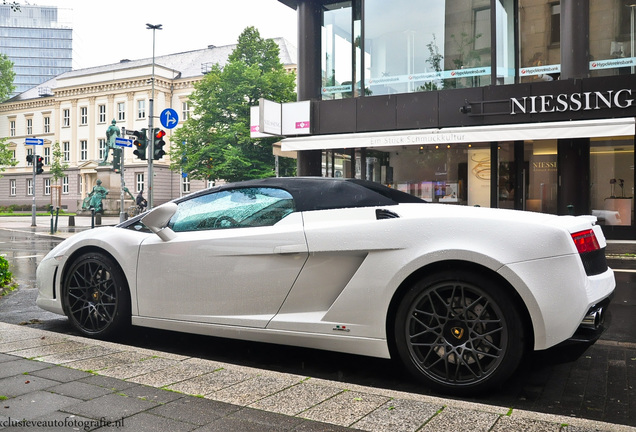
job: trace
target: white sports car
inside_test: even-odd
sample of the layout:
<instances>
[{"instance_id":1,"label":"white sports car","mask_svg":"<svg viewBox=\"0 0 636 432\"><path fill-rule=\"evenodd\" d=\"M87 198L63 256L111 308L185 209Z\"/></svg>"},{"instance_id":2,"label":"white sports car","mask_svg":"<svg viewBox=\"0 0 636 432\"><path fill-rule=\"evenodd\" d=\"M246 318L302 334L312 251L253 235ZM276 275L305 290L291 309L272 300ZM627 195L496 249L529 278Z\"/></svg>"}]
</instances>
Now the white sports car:
<instances>
[{"instance_id":1,"label":"white sports car","mask_svg":"<svg viewBox=\"0 0 636 432\"><path fill-rule=\"evenodd\" d=\"M516 211L426 203L415 197L368 181L325 178L270 178L214 187L167 203L119 225L81 232L61 243L48 254L37 269L38 306L66 316L82 335L109 338L129 324L186 332L316 348L400 360L409 372L436 389L457 394L481 391L503 383L515 371L526 350L543 350L570 339L594 341L603 329L602 316L616 285L605 259L605 239L593 216L562 216Z\"/></svg>"}]
</instances>

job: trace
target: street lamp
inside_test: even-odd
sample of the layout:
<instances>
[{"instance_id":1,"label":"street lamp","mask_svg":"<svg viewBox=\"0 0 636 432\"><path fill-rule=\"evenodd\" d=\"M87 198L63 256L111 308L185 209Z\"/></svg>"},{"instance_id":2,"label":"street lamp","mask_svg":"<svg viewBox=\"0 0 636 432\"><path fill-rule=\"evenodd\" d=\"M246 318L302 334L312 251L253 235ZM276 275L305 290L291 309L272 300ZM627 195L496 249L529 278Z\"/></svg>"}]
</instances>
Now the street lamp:
<instances>
[{"instance_id":1,"label":"street lamp","mask_svg":"<svg viewBox=\"0 0 636 432\"><path fill-rule=\"evenodd\" d=\"M161 24L154 25L150 24L146 24L146 28L153 31L152 69L151 88L151 97L149 103L149 113L148 144L148 153L151 157L148 157L148 209L153 208L153 159L152 155L154 155L154 134L153 130L154 110L155 75L155 31L163 29Z\"/></svg>"}]
</instances>

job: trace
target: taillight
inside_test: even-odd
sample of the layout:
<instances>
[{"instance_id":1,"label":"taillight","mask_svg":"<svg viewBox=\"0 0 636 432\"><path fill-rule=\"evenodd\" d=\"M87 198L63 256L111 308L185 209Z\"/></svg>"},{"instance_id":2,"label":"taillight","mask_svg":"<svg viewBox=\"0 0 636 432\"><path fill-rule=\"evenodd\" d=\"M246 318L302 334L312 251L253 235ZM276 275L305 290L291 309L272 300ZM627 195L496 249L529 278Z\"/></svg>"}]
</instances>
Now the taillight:
<instances>
[{"instance_id":1,"label":"taillight","mask_svg":"<svg viewBox=\"0 0 636 432\"><path fill-rule=\"evenodd\" d=\"M572 234L572 238L576 246L579 253L584 253L594 251L600 249L598 242L593 230L589 228L589 230L582 231Z\"/></svg>"}]
</instances>

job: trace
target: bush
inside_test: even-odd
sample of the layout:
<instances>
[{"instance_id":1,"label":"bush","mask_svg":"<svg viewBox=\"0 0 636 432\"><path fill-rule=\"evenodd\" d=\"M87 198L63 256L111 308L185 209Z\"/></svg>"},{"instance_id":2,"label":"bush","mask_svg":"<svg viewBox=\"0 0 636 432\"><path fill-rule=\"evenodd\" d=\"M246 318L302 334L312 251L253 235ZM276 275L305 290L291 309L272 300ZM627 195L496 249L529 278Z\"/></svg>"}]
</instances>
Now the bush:
<instances>
[{"instance_id":1,"label":"bush","mask_svg":"<svg viewBox=\"0 0 636 432\"><path fill-rule=\"evenodd\" d=\"M0 256L0 288L10 284L13 276L9 269L9 263L4 256Z\"/></svg>"}]
</instances>

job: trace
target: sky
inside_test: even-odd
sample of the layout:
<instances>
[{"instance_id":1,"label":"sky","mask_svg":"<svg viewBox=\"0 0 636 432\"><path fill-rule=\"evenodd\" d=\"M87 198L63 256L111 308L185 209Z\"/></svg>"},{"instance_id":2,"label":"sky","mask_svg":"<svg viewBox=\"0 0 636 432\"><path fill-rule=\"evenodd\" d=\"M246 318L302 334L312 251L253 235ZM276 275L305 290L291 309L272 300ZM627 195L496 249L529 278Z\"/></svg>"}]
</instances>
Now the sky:
<instances>
[{"instance_id":1,"label":"sky","mask_svg":"<svg viewBox=\"0 0 636 432\"><path fill-rule=\"evenodd\" d=\"M297 20L295 11L276 0L111 0L107 1L83 0L42 0L32 1L18 0L18 3L45 6L57 6L60 10L60 19L69 23L73 29L73 70L116 63L123 59L133 60L152 57L153 41L152 36L153 30L146 29L146 24L162 24L162 29L155 31L155 56L202 49L210 45L220 46L235 44L243 30L249 26L255 27L264 38L284 37L293 44L297 45Z\"/></svg>"}]
</instances>

